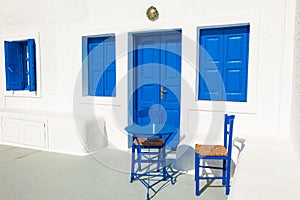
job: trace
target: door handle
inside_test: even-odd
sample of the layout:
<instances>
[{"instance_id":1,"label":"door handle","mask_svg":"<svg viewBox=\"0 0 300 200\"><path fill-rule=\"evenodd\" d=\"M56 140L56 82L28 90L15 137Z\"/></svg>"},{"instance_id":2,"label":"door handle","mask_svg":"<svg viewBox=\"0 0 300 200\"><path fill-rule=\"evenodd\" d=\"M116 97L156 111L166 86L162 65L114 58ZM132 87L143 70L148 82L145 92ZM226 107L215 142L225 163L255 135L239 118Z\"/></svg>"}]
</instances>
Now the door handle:
<instances>
[{"instance_id":1,"label":"door handle","mask_svg":"<svg viewBox=\"0 0 300 200\"><path fill-rule=\"evenodd\" d=\"M163 99L164 97L164 93L167 93L167 90L164 90L163 86L160 86L160 98Z\"/></svg>"}]
</instances>

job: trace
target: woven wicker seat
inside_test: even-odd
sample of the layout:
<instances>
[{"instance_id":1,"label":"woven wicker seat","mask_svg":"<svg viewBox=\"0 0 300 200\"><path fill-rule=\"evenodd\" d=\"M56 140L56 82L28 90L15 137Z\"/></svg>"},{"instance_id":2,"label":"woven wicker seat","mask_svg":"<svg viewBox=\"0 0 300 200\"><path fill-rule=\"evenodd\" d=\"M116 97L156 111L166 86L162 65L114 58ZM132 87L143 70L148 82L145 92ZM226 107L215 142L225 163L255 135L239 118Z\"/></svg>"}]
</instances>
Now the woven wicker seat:
<instances>
[{"instance_id":1,"label":"woven wicker seat","mask_svg":"<svg viewBox=\"0 0 300 200\"><path fill-rule=\"evenodd\" d=\"M137 145L139 144L137 143L139 142L141 146L148 147L148 146L151 147L163 147L163 140L160 138L149 138L147 141L147 138L137 138L137 140L134 141L134 144ZM138 140L138 142L136 141Z\"/></svg>"},{"instance_id":2,"label":"woven wicker seat","mask_svg":"<svg viewBox=\"0 0 300 200\"><path fill-rule=\"evenodd\" d=\"M228 155L228 151L227 150L224 146L220 145L202 145L196 144L195 148L195 152L201 155L202 156L226 156Z\"/></svg>"}]
</instances>

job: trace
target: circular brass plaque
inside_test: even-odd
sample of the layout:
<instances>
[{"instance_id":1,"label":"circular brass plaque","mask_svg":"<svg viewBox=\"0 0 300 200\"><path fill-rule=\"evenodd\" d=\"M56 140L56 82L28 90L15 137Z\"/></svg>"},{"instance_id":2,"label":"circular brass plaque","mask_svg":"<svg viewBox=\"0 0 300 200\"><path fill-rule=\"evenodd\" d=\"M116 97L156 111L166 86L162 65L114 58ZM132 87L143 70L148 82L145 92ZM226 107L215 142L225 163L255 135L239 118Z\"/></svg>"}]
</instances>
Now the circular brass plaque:
<instances>
[{"instance_id":1,"label":"circular brass plaque","mask_svg":"<svg viewBox=\"0 0 300 200\"><path fill-rule=\"evenodd\" d=\"M158 11L154 6L150 6L147 10L147 11L146 13L149 20L154 21L158 19L159 15Z\"/></svg>"}]
</instances>

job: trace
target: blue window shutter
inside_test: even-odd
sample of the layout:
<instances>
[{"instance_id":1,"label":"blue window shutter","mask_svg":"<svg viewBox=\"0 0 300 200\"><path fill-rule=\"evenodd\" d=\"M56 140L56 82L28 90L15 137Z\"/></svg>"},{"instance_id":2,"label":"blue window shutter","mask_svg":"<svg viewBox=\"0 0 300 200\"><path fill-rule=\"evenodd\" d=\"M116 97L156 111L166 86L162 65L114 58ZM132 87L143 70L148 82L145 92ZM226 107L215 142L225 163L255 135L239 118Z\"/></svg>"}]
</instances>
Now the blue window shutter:
<instances>
[{"instance_id":1,"label":"blue window shutter","mask_svg":"<svg viewBox=\"0 0 300 200\"><path fill-rule=\"evenodd\" d=\"M223 49L224 59L223 61L224 65L224 77L223 77L226 90L224 94L224 100L230 101L243 102L247 102L247 88L248 66L249 30L249 26L240 26L238 27L232 27L224 29L224 46L227 47Z\"/></svg>"},{"instance_id":2,"label":"blue window shutter","mask_svg":"<svg viewBox=\"0 0 300 200\"><path fill-rule=\"evenodd\" d=\"M5 41L5 61L6 81L6 90L24 90L23 73L23 66L22 57L21 46L19 42L9 42Z\"/></svg>"},{"instance_id":3,"label":"blue window shutter","mask_svg":"<svg viewBox=\"0 0 300 200\"><path fill-rule=\"evenodd\" d=\"M246 102L247 100L248 65L249 39L249 25L244 26L239 26L224 28L217 28L205 29L200 31L200 64L199 87L198 100L220 100L240 102Z\"/></svg>"},{"instance_id":4,"label":"blue window shutter","mask_svg":"<svg viewBox=\"0 0 300 200\"><path fill-rule=\"evenodd\" d=\"M223 92L224 88L222 83L223 69L223 51L222 53L223 45L223 29L205 29L200 31L200 54L199 85L198 99L203 100L222 100Z\"/></svg>"},{"instance_id":5,"label":"blue window shutter","mask_svg":"<svg viewBox=\"0 0 300 200\"><path fill-rule=\"evenodd\" d=\"M104 96L115 96L116 76L116 71L115 52L115 38L113 37L108 37L104 42L104 50L105 54L104 59L104 77L105 81L104 86Z\"/></svg>"},{"instance_id":6,"label":"blue window shutter","mask_svg":"<svg viewBox=\"0 0 300 200\"><path fill-rule=\"evenodd\" d=\"M34 39L29 39L27 43L28 47L28 52L29 70L29 90L32 91L36 91L36 64L35 43Z\"/></svg>"},{"instance_id":7,"label":"blue window shutter","mask_svg":"<svg viewBox=\"0 0 300 200\"><path fill-rule=\"evenodd\" d=\"M88 90L88 94L92 96L115 96L116 75L115 52L115 37L111 36L112 37L105 37L89 38L88 41L88 82L89 87Z\"/></svg>"},{"instance_id":8,"label":"blue window shutter","mask_svg":"<svg viewBox=\"0 0 300 200\"><path fill-rule=\"evenodd\" d=\"M102 57L104 53L103 52L103 40L100 38L89 38L88 41L88 88L88 94L91 96L103 96L104 92L103 91L104 78L103 73L104 73L103 68L103 61Z\"/></svg>"}]
</instances>

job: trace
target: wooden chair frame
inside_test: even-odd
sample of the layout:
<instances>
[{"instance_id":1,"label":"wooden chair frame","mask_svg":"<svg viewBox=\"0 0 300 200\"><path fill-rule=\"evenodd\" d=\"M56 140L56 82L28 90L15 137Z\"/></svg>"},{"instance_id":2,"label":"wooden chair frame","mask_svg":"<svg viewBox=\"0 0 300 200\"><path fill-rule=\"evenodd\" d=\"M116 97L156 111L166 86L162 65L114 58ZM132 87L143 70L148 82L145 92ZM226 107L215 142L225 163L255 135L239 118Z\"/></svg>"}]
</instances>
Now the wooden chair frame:
<instances>
[{"instance_id":1,"label":"wooden chair frame","mask_svg":"<svg viewBox=\"0 0 300 200\"><path fill-rule=\"evenodd\" d=\"M195 149L195 185L196 195L199 196L200 194L200 180L202 179L207 180L211 180L222 179L222 185L225 185L226 189L226 195L229 195L230 191L230 174L231 162L232 146L233 124L235 115L231 115L225 114L224 125L224 145L202 145L196 144ZM222 170L222 176L212 176L214 177L202 176L200 174L200 168L205 169L209 168L211 169ZM203 161L201 164L201 160L219 160L223 161L223 167L215 166L206 166Z\"/></svg>"}]
</instances>

